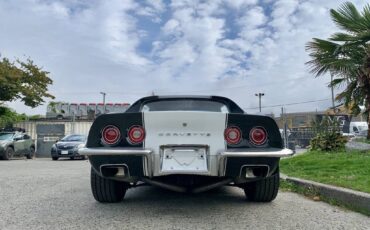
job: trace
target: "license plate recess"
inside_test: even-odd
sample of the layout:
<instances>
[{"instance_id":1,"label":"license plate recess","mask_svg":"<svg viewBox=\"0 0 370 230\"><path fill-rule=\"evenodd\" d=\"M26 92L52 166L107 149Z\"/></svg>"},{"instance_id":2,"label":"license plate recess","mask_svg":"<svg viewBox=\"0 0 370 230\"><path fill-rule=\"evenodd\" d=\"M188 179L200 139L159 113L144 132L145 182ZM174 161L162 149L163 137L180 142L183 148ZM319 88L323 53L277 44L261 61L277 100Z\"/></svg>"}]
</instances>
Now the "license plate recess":
<instances>
[{"instance_id":1,"label":"license plate recess","mask_svg":"<svg viewBox=\"0 0 370 230\"><path fill-rule=\"evenodd\" d=\"M161 159L161 172L166 173L207 173L208 171L207 151L206 148L202 148L178 147L173 148L169 147L163 148Z\"/></svg>"}]
</instances>

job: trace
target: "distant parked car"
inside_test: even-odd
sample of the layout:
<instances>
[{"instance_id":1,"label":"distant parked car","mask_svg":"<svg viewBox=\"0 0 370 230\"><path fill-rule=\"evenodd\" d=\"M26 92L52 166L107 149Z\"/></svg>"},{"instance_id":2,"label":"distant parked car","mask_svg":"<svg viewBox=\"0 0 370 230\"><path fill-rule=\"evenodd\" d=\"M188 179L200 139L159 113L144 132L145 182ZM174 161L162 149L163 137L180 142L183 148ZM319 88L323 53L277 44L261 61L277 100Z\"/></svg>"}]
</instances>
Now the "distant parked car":
<instances>
[{"instance_id":1,"label":"distant parked car","mask_svg":"<svg viewBox=\"0 0 370 230\"><path fill-rule=\"evenodd\" d=\"M22 130L6 129L8 130L4 130L0 131L0 159L7 160L11 159L14 156L26 156L28 160L33 158L35 154L35 146L34 142L29 135L28 135Z\"/></svg>"},{"instance_id":2,"label":"distant parked car","mask_svg":"<svg viewBox=\"0 0 370 230\"><path fill-rule=\"evenodd\" d=\"M79 155L77 150L85 145L85 143L87 138L85 135L75 134L71 134L73 135L68 135L63 138L55 143L52 147L51 150L51 154L52 160L57 160L60 158L68 158L72 159L79 158L85 159L85 156L83 156Z\"/></svg>"}]
</instances>

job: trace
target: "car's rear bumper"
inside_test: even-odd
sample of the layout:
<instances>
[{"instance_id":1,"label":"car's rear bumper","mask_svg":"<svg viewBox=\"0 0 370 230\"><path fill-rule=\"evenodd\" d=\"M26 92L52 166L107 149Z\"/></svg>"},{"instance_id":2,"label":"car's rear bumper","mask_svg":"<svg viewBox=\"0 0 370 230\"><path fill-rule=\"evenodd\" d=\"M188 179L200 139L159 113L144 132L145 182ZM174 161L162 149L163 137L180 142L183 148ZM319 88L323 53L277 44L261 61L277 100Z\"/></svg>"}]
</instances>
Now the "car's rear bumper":
<instances>
[{"instance_id":1,"label":"car's rear bumper","mask_svg":"<svg viewBox=\"0 0 370 230\"><path fill-rule=\"evenodd\" d=\"M208 168L207 172L200 172L198 171L182 173L174 169L174 173L168 172L162 172L160 169L162 162L159 155L150 149L128 148L114 148L100 147L98 148L82 148L77 151L81 155L87 155L94 169L102 175L102 167L116 166L123 165L127 171L129 177L134 177L138 178L143 177L149 177L162 176L174 174L203 175L205 176L232 177L238 177L245 174L248 167L261 167L266 169L266 175L269 175L274 172L277 168L281 157L289 156L293 154L293 151L288 149L276 149L272 148L266 149L244 149L221 151L216 155L208 155Z\"/></svg>"},{"instance_id":2,"label":"car's rear bumper","mask_svg":"<svg viewBox=\"0 0 370 230\"><path fill-rule=\"evenodd\" d=\"M101 147L97 148L80 148L77 152L81 155L94 156L102 156L119 155L123 156L138 155L143 155L147 156L151 154L153 150L148 149L130 148L112 148Z\"/></svg>"},{"instance_id":3,"label":"car's rear bumper","mask_svg":"<svg viewBox=\"0 0 370 230\"><path fill-rule=\"evenodd\" d=\"M293 153L293 151L289 149L278 149L274 148L266 149L260 149L255 148L251 149L238 149L223 151L219 153L220 157L278 157L278 158L282 157L291 156ZM142 155L149 156L153 151L149 149L129 148L112 148L100 147L98 148L80 148L78 151L79 155L96 156L123 155Z\"/></svg>"},{"instance_id":4,"label":"car's rear bumper","mask_svg":"<svg viewBox=\"0 0 370 230\"><path fill-rule=\"evenodd\" d=\"M274 148L266 149L250 148L252 149L238 149L228 150L220 153L220 156L225 157L277 157L279 158L293 155L294 152L290 149L278 149Z\"/></svg>"}]
</instances>

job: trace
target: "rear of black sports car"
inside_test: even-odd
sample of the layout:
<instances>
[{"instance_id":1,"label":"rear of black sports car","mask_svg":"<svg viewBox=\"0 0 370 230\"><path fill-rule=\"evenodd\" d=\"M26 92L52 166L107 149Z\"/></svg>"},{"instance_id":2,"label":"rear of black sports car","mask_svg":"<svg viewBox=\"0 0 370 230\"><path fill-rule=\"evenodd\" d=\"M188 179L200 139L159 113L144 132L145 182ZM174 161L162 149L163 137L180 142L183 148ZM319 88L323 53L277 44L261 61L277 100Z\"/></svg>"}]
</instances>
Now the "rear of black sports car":
<instances>
[{"instance_id":1,"label":"rear of black sports car","mask_svg":"<svg viewBox=\"0 0 370 230\"><path fill-rule=\"evenodd\" d=\"M271 201L276 197L279 185L279 163L280 157L292 155L292 151L284 149L279 130L274 120L270 117L246 114L232 101L223 97L183 97L179 96L163 97L154 96L141 99L132 105L125 113L107 114L98 117L91 127L86 147L79 150L80 154L88 155L92 166L91 173L91 184L94 197L101 202L117 202L122 200L128 188L144 184L153 185L180 192L189 192L196 193L226 185L232 185L244 189L246 195L249 200L266 202Z\"/></svg>"}]
</instances>

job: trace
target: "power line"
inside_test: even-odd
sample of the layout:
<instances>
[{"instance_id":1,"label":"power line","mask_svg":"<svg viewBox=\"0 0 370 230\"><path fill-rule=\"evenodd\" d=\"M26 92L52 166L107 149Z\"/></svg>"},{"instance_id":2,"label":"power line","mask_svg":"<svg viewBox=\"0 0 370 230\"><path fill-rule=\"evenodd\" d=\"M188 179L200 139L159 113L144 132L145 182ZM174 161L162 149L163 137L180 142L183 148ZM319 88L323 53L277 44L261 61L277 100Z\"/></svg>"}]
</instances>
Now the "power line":
<instances>
[{"instance_id":1,"label":"power line","mask_svg":"<svg viewBox=\"0 0 370 230\"><path fill-rule=\"evenodd\" d=\"M295 105L311 103L325 101L331 100L329 99L321 99L319 100L315 100L299 102L290 103L282 104L273 105L265 106L260 107L262 108L266 108L281 107ZM259 107L253 107L249 108L242 108L246 110L251 109L259 109Z\"/></svg>"}]
</instances>

